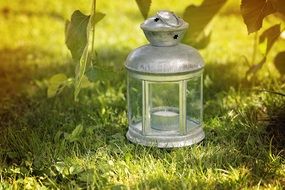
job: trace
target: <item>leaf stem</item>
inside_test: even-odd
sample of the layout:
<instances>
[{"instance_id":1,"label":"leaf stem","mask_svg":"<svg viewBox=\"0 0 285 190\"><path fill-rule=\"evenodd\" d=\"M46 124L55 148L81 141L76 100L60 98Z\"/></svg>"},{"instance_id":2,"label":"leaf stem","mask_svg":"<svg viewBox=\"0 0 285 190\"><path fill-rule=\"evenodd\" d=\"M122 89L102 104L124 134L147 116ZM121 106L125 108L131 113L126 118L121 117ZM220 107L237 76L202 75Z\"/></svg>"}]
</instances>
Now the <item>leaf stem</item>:
<instances>
[{"instance_id":1,"label":"leaf stem","mask_svg":"<svg viewBox=\"0 0 285 190\"><path fill-rule=\"evenodd\" d=\"M254 37L253 50L251 62L251 65L255 64L257 51L258 36L258 32L257 30L254 34Z\"/></svg>"},{"instance_id":2,"label":"leaf stem","mask_svg":"<svg viewBox=\"0 0 285 190\"><path fill-rule=\"evenodd\" d=\"M94 64L92 63L95 63L95 58L96 60L95 55L96 55L95 53L95 49L94 45L95 41L95 21L92 25L92 34L91 39L92 37L91 44L92 42L91 47L91 65L93 68ZM93 0L92 6L91 15L90 19L94 19L94 18L96 14L96 0Z\"/></svg>"}]
</instances>

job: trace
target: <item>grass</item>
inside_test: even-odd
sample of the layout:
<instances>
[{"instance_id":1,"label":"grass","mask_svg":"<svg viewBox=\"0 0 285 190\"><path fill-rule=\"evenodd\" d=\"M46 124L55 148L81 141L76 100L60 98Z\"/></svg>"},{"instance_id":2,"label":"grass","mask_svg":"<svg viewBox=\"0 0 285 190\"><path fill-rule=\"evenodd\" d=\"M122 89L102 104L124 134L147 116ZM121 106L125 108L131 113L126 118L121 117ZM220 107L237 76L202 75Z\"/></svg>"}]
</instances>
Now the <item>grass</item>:
<instances>
[{"instance_id":1,"label":"grass","mask_svg":"<svg viewBox=\"0 0 285 190\"><path fill-rule=\"evenodd\" d=\"M47 79L54 74L61 72L73 77L73 66L69 53L64 44L64 19L70 16L73 10L80 9L86 12L89 10L89 1L31 1L12 1L5 0L0 2L0 25L5 27L0 28L0 143L0 189L174 189L282 189L285 185L285 158L282 136L271 136L283 123L275 124L271 122L284 107L284 97L260 91L266 89L284 92L284 85L279 79L279 75L271 62L276 53L284 46L284 40L279 41L273 48L267 64L250 83L244 80L244 75L248 67L243 57L250 59L252 52L253 36L248 36L238 11L238 5L232 0L214 20L212 41L208 47L200 51L206 62L204 88L204 129L207 137L202 143L189 147L165 150L152 147L144 147L129 143L124 136L127 130L126 103L126 84L123 63L128 53L133 49L147 42L138 26L143 20L139 14L134 1L116 2L98 1L98 9L107 14L106 18L98 24L96 32L96 46L99 63L112 66L120 71L114 78L94 83L93 87L81 91L79 102L73 102L72 89L66 89L61 95L50 99L46 98ZM179 4L171 1L162 0L153 2L151 15L159 9L170 9L181 14L188 3L184 2ZM265 24L270 26L270 18Z\"/></svg>"}]
</instances>

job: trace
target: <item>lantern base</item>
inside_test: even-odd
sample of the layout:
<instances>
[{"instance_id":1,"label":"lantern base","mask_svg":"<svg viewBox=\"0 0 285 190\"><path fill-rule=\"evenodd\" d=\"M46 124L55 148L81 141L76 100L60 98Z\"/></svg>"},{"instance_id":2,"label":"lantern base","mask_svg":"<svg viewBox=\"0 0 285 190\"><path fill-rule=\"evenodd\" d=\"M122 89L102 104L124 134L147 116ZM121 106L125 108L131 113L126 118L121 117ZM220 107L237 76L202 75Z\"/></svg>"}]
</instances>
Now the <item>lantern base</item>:
<instances>
[{"instance_id":1,"label":"lantern base","mask_svg":"<svg viewBox=\"0 0 285 190\"><path fill-rule=\"evenodd\" d=\"M162 148L169 148L180 147L189 146L198 143L204 139L205 135L203 130L201 126L198 126L189 130L186 135L181 135L176 131L163 131L152 129L153 134L151 135L142 135L142 133L137 129L141 128L142 123L138 123L135 127L129 127L129 129L126 135L127 139L132 142L138 144L146 146L150 146Z\"/></svg>"}]
</instances>

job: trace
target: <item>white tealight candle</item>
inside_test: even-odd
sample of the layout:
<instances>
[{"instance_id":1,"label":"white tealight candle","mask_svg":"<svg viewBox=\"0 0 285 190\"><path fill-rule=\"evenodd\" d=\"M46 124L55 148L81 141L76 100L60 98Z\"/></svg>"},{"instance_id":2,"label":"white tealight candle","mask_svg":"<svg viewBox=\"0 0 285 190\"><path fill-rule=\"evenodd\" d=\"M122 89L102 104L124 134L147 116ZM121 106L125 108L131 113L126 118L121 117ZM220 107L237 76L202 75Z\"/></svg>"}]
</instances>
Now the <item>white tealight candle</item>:
<instances>
[{"instance_id":1,"label":"white tealight candle","mask_svg":"<svg viewBox=\"0 0 285 190\"><path fill-rule=\"evenodd\" d=\"M158 112L154 112L153 115L159 116L163 116L168 117L178 116L178 113L173 112L169 111L156 111Z\"/></svg>"},{"instance_id":2,"label":"white tealight candle","mask_svg":"<svg viewBox=\"0 0 285 190\"><path fill-rule=\"evenodd\" d=\"M151 115L151 126L153 129L160 130L178 130L179 118L179 114L177 109L176 108L172 108L166 107L168 108L154 108Z\"/></svg>"}]
</instances>

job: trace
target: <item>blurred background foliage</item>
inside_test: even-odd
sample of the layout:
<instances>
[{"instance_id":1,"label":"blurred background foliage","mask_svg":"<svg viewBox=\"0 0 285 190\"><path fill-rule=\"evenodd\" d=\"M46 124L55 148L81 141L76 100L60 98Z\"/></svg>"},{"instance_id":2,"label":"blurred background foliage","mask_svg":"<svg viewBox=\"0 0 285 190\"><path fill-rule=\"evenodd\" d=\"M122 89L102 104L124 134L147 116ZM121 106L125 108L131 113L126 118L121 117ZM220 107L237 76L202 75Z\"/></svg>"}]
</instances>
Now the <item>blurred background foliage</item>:
<instances>
[{"instance_id":1,"label":"blurred background foliage","mask_svg":"<svg viewBox=\"0 0 285 190\"><path fill-rule=\"evenodd\" d=\"M129 52L147 42L139 26L144 20L137 5L139 0L102 1L98 0L96 9L107 16L96 25L95 49L98 68L103 68L107 71L95 73L96 82L88 83L78 96L79 102L73 102L73 87L62 89L61 94L47 99L47 91L53 76L63 79L74 78L75 64L65 42L65 22L70 19L73 12L78 9L86 15L90 14L91 1L83 0L72 1L66 0L57 1L45 0L0 0L0 157L0 189L12 188L61 188L59 189L106 187L121 189L126 188L182 188L230 189L249 188L284 188L284 69L284 52L285 42L284 31L284 15L272 11L264 18L262 27L257 33L249 34L240 9L241 2L233 0L219 1L223 4L217 12L203 28L196 45L195 38L185 41L198 48L206 63L204 85L205 130L207 138L202 144L192 147L166 151L153 148L146 148L130 144L124 137L127 128L126 109L126 87L124 61ZM188 16L194 8L203 5L202 0L181 1L153 0L149 6L148 16L154 15L159 10L164 9L171 10L190 22L196 21ZM280 34L267 55L267 46L270 36L262 33L276 24L280 24ZM198 27L198 23L190 23L190 30ZM197 11L198 18L205 13ZM266 64L260 64L266 55ZM283 66L276 67L273 62ZM256 1L255 3L272 1Z\"/></svg>"}]
</instances>

